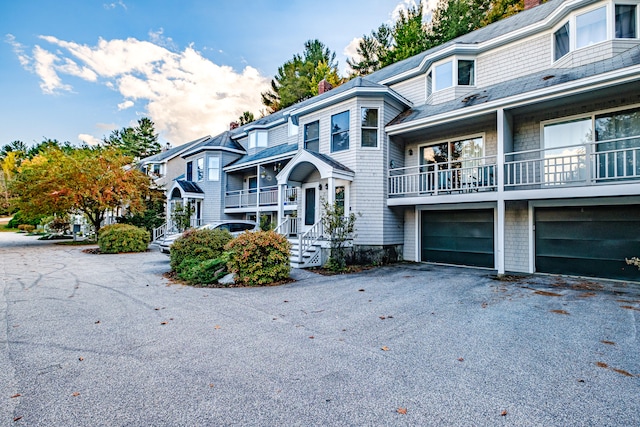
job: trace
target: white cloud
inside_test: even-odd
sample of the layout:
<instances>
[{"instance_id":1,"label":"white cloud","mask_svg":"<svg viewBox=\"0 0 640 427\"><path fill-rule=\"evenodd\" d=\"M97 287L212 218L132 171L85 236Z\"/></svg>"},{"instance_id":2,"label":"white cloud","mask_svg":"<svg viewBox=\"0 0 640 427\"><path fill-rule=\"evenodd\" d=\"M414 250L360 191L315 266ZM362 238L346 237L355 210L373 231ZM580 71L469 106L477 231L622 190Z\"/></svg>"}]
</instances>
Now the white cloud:
<instances>
[{"instance_id":1,"label":"white cloud","mask_svg":"<svg viewBox=\"0 0 640 427\"><path fill-rule=\"evenodd\" d=\"M362 41L362 37L357 37L359 38L353 38L349 44L343 49L343 55L350 59L352 58L356 60L356 62L360 60L361 58L362 57L358 54L357 50L359 47L360 42Z\"/></svg>"},{"instance_id":2,"label":"white cloud","mask_svg":"<svg viewBox=\"0 0 640 427\"><path fill-rule=\"evenodd\" d=\"M120 110L124 110L134 106L135 105L133 101L129 100L127 100L117 105L119 111Z\"/></svg>"},{"instance_id":3,"label":"white cloud","mask_svg":"<svg viewBox=\"0 0 640 427\"><path fill-rule=\"evenodd\" d=\"M115 8L118 6L122 7L125 11L126 10L128 9L125 3L121 0L117 1L119 2L105 3L104 2L103 7L108 10L110 10Z\"/></svg>"},{"instance_id":4,"label":"white cloud","mask_svg":"<svg viewBox=\"0 0 640 427\"><path fill-rule=\"evenodd\" d=\"M438 0L401 0L396 6L391 13L391 19L393 23L398 20L401 10L406 12L409 8L417 6L421 2L423 5L423 21L428 23L431 19L433 10L437 7Z\"/></svg>"},{"instance_id":5,"label":"white cloud","mask_svg":"<svg viewBox=\"0 0 640 427\"><path fill-rule=\"evenodd\" d=\"M164 31L161 27L158 31L148 31L149 38L152 43L170 50L177 50L178 47L171 37L166 37L163 35Z\"/></svg>"},{"instance_id":6,"label":"white cloud","mask_svg":"<svg viewBox=\"0 0 640 427\"><path fill-rule=\"evenodd\" d=\"M78 139L82 141L91 146L94 146L99 144L102 142L101 139L99 139L89 134L78 134Z\"/></svg>"},{"instance_id":7,"label":"white cloud","mask_svg":"<svg viewBox=\"0 0 640 427\"><path fill-rule=\"evenodd\" d=\"M5 37L5 41L12 46L12 50L16 55L21 65L26 68L31 64L32 58L25 54L25 47L14 39L16 38L11 34L7 34Z\"/></svg>"},{"instance_id":8,"label":"white cloud","mask_svg":"<svg viewBox=\"0 0 640 427\"><path fill-rule=\"evenodd\" d=\"M43 49L40 46L36 45L34 49L33 56L34 64L33 68L35 72L41 79L40 87L45 94L55 94L58 90L71 91L71 86L63 83L56 70L55 63L59 61L58 57L50 52Z\"/></svg>"},{"instance_id":9,"label":"white cloud","mask_svg":"<svg viewBox=\"0 0 640 427\"><path fill-rule=\"evenodd\" d=\"M262 108L261 95L269 86L269 79L263 76L253 67L247 66L240 72L228 66L217 65L190 46L181 51L172 50L154 43L133 38L108 40L101 39L93 46L61 40L52 36L39 37L54 46L50 52L36 45L32 57L22 66L35 72L41 79L41 89L47 94L72 90L71 85L62 80L64 76L72 76L91 82L99 83L119 92L125 100L116 106L120 111L129 108L141 100L145 105L146 111L138 114L150 117L154 121L157 131L175 146L207 134L216 134L228 128L229 122L235 120L244 111L252 111L255 115ZM172 39L162 37L162 29L149 35L159 41Z\"/></svg>"}]
</instances>

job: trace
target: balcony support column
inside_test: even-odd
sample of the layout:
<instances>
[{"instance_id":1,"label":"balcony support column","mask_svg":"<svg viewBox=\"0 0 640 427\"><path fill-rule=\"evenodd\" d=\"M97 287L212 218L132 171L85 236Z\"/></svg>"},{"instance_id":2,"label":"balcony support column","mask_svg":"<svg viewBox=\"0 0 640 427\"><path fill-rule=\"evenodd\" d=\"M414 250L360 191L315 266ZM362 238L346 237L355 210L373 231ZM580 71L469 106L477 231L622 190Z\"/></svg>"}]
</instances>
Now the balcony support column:
<instances>
[{"instance_id":1,"label":"balcony support column","mask_svg":"<svg viewBox=\"0 0 640 427\"><path fill-rule=\"evenodd\" d=\"M505 207L504 188L506 167L505 166L505 154L513 151L513 120L511 114L500 108L496 111L497 129L496 177L497 193L497 202L495 224L496 224L495 243L495 265L498 275L505 275Z\"/></svg>"},{"instance_id":2,"label":"balcony support column","mask_svg":"<svg viewBox=\"0 0 640 427\"><path fill-rule=\"evenodd\" d=\"M284 201L287 185L285 184L278 184L277 189L278 189L277 194L277 218L276 223L279 224L284 220Z\"/></svg>"}]
</instances>

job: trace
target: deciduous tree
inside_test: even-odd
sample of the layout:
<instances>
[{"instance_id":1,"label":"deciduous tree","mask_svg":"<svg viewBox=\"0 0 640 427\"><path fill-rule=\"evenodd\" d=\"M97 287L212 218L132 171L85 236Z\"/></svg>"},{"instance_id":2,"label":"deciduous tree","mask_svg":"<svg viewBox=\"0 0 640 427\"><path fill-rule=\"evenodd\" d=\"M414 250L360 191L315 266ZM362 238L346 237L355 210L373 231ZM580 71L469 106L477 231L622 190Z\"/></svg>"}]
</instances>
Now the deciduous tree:
<instances>
[{"instance_id":1,"label":"deciduous tree","mask_svg":"<svg viewBox=\"0 0 640 427\"><path fill-rule=\"evenodd\" d=\"M33 158L23 161L10 188L17 197L16 205L26 215L78 212L85 214L97 233L108 211L123 207L132 212L144 211L144 197L150 186L150 180L146 175L130 165L131 158L124 156L117 149L93 148L83 147L68 152L52 146Z\"/></svg>"}]
</instances>

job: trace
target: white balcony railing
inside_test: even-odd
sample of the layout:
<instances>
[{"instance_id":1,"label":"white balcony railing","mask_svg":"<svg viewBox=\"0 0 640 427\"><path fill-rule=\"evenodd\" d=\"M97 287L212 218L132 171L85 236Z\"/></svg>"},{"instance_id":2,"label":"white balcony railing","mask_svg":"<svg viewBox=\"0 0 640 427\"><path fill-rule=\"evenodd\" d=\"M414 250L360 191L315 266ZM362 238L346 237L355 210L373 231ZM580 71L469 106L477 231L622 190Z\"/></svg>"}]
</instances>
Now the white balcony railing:
<instances>
[{"instance_id":1,"label":"white balcony railing","mask_svg":"<svg viewBox=\"0 0 640 427\"><path fill-rule=\"evenodd\" d=\"M451 162L433 163L424 165L392 169L389 172L389 197L406 196L449 194L464 192L491 191L496 190L497 181L496 156L488 156L483 158L463 159Z\"/></svg>"},{"instance_id":2,"label":"white balcony railing","mask_svg":"<svg viewBox=\"0 0 640 427\"><path fill-rule=\"evenodd\" d=\"M225 197L225 208L250 208L260 206L276 206L278 202L278 191L277 186L262 187L259 191L252 189L247 189L231 191L226 192ZM285 192L283 201L285 205L297 204L298 193L296 188L287 188Z\"/></svg>"},{"instance_id":3,"label":"white balcony railing","mask_svg":"<svg viewBox=\"0 0 640 427\"><path fill-rule=\"evenodd\" d=\"M640 136L568 146L557 148L530 150L505 154L505 190L549 188L569 186L584 186L640 179Z\"/></svg>"}]
</instances>

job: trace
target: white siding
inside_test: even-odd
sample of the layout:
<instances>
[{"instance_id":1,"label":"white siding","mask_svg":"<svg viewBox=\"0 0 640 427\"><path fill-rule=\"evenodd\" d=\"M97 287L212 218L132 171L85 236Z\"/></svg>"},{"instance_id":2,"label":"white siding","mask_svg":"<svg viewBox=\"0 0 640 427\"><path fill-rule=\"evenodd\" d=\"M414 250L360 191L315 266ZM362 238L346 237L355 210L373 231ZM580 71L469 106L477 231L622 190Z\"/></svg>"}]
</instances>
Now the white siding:
<instances>
[{"instance_id":1,"label":"white siding","mask_svg":"<svg viewBox=\"0 0 640 427\"><path fill-rule=\"evenodd\" d=\"M549 68L552 62L552 35L549 33L541 36L532 37L509 45L505 47L482 54L477 57L476 64L476 85L483 87L540 71Z\"/></svg>"},{"instance_id":2,"label":"white siding","mask_svg":"<svg viewBox=\"0 0 640 427\"><path fill-rule=\"evenodd\" d=\"M529 213L528 206L526 201L519 201L517 202L507 202L505 213L505 247L504 251L505 255L505 271L514 272L529 272Z\"/></svg>"},{"instance_id":3,"label":"white siding","mask_svg":"<svg viewBox=\"0 0 640 427\"><path fill-rule=\"evenodd\" d=\"M637 40L630 39L628 40L608 40L598 44L573 51L563 57L556 62L555 67L564 68L576 67L610 58L631 48L637 46L640 42Z\"/></svg>"},{"instance_id":4,"label":"white siding","mask_svg":"<svg viewBox=\"0 0 640 427\"><path fill-rule=\"evenodd\" d=\"M404 241L403 256L405 261L418 261L419 259L418 255L416 252L416 237L417 233L416 226L416 214L415 209L411 208L404 209Z\"/></svg>"},{"instance_id":5,"label":"white siding","mask_svg":"<svg viewBox=\"0 0 640 427\"><path fill-rule=\"evenodd\" d=\"M392 89L415 105L421 105L425 103L426 91L426 78L424 74L416 77L391 85L391 89Z\"/></svg>"}]
</instances>

